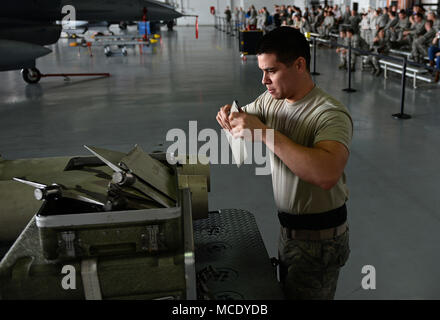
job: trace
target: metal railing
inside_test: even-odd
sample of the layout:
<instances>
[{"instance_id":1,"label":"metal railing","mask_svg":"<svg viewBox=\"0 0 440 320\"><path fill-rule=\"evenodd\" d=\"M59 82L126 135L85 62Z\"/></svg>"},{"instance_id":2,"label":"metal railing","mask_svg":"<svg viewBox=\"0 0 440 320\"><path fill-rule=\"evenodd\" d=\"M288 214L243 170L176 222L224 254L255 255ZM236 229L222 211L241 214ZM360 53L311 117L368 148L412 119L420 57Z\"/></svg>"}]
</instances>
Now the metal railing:
<instances>
[{"instance_id":1,"label":"metal railing","mask_svg":"<svg viewBox=\"0 0 440 320\"><path fill-rule=\"evenodd\" d=\"M238 34L239 30L244 29L245 25L246 24L236 19L232 19L228 22L226 18L226 17L216 15L214 18L215 19L214 26L217 30L224 32L229 35L232 36L238 36Z\"/></svg>"},{"instance_id":2,"label":"metal railing","mask_svg":"<svg viewBox=\"0 0 440 320\"><path fill-rule=\"evenodd\" d=\"M409 119L412 117L404 112L405 102L406 76L408 65L410 65L432 71L436 70L435 68L426 66L426 65L410 61L408 61L408 57L405 55L402 57L397 57L380 54L373 53L373 52L351 47L351 42L348 46L337 43L332 37L330 40L326 40L320 39L318 34L310 33L310 37L312 42L313 48L313 72L310 73L313 75L320 75L316 71L317 60L316 55L317 46L317 42L330 43L330 47L339 47L344 48L348 50L347 54L348 64L347 72L348 74L348 87L342 90L348 93L357 91L351 87L351 75L352 71L351 64L352 51L356 52L360 55L369 56L374 56L378 58L388 60L397 61L402 63L401 91L400 108L400 112L392 115L395 119Z\"/></svg>"}]
</instances>

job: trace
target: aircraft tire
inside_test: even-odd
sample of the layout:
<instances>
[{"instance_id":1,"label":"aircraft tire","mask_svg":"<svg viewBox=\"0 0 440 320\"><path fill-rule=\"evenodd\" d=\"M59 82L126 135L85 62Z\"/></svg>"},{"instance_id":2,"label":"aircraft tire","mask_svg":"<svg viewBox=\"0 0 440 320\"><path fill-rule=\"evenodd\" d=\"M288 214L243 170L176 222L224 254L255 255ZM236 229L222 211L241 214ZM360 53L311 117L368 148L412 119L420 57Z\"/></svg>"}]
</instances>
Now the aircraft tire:
<instances>
[{"instance_id":1,"label":"aircraft tire","mask_svg":"<svg viewBox=\"0 0 440 320\"><path fill-rule=\"evenodd\" d=\"M41 78L41 72L36 68L33 68L29 69L23 69L22 72L22 76L25 82L29 83L30 84L34 84L39 82Z\"/></svg>"},{"instance_id":2,"label":"aircraft tire","mask_svg":"<svg viewBox=\"0 0 440 320\"><path fill-rule=\"evenodd\" d=\"M170 21L168 21L166 25L167 25L168 31L173 31L174 23L174 21L172 20Z\"/></svg>"}]
</instances>

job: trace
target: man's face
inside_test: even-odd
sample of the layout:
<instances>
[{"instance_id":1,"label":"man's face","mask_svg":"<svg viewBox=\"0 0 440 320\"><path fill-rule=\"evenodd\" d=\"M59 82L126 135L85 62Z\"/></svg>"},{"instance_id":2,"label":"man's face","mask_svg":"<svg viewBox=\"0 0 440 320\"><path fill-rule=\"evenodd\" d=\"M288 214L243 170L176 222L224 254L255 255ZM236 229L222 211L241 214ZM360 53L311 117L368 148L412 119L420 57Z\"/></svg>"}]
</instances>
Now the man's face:
<instances>
[{"instance_id":1,"label":"man's face","mask_svg":"<svg viewBox=\"0 0 440 320\"><path fill-rule=\"evenodd\" d=\"M423 20L418 16L416 16L418 15L414 16L416 22L419 23Z\"/></svg>"},{"instance_id":2,"label":"man's face","mask_svg":"<svg viewBox=\"0 0 440 320\"><path fill-rule=\"evenodd\" d=\"M265 86L274 99L283 99L291 97L295 94L295 89L299 80L299 75L297 65L299 58L289 66L288 66L276 60L276 55L272 53L265 53L257 56L258 58L258 66L263 72L262 84Z\"/></svg>"},{"instance_id":3,"label":"man's face","mask_svg":"<svg viewBox=\"0 0 440 320\"><path fill-rule=\"evenodd\" d=\"M399 15L399 19L403 20L405 17L405 15L401 13L397 14Z\"/></svg>"}]
</instances>

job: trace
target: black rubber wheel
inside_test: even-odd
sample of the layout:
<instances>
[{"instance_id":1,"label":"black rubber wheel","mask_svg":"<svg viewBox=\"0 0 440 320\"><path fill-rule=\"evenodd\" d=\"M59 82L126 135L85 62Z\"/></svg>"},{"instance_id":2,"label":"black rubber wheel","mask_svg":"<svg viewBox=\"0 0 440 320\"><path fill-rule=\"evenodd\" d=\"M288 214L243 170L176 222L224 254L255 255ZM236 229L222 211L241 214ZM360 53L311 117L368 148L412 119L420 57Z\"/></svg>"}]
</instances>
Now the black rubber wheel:
<instances>
[{"instance_id":1,"label":"black rubber wheel","mask_svg":"<svg viewBox=\"0 0 440 320\"><path fill-rule=\"evenodd\" d=\"M41 78L41 72L36 68L33 68L29 69L23 69L22 72L22 76L25 82L29 83L30 84L34 84L39 82Z\"/></svg>"},{"instance_id":2,"label":"black rubber wheel","mask_svg":"<svg viewBox=\"0 0 440 320\"><path fill-rule=\"evenodd\" d=\"M122 20L119 24L119 28L122 30L126 30L128 25L127 22L123 21Z\"/></svg>"},{"instance_id":3,"label":"black rubber wheel","mask_svg":"<svg viewBox=\"0 0 440 320\"><path fill-rule=\"evenodd\" d=\"M173 31L174 23L174 21L172 20L170 21L168 21L166 25L167 25L168 31Z\"/></svg>"}]
</instances>

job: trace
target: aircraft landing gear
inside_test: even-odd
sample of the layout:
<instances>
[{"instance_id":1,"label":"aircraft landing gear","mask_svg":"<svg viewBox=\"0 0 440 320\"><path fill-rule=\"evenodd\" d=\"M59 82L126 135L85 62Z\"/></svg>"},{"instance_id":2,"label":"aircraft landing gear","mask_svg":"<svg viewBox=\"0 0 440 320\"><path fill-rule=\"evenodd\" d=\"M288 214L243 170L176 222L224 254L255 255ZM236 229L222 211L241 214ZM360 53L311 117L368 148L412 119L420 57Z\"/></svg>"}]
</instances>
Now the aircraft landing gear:
<instances>
[{"instance_id":1,"label":"aircraft landing gear","mask_svg":"<svg viewBox=\"0 0 440 320\"><path fill-rule=\"evenodd\" d=\"M172 21L169 21L166 23L168 31L173 31L174 24L174 20L170 20Z\"/></svg>"},{"instance_id":2,"label":"aircraft landing gear","mask_svg":"<svg viewBox=\"0 0 440 320\"><path fill-rule=\"evenodd\" d=\"M39 82L41 78L41 72L36 68L32 68L28 69L24 69L21 71L24 81L30 84L34 84Z\"/></svg>"}]
</instances>

